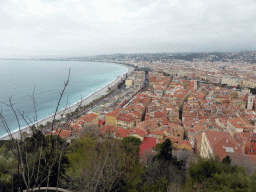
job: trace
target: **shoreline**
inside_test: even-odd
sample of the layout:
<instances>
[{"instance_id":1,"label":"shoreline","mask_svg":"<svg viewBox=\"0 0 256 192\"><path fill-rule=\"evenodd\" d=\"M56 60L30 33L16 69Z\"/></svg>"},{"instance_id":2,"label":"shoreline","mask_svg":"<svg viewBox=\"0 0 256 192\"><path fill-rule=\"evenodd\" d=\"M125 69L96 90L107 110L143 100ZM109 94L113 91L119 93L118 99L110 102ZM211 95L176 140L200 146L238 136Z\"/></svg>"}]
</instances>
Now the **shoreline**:
<instances>
[{"instance_id":1,"label":"shoreline","mask_svg":"<svg viewBox=\"0 0 256 192\"><path fill-rule=\"evenodd\" d=\"M135 69L134 67L129 66L125 66L127 69L127 71L120 76L117 76L116 79L115 79L96 91L90 94L86 97L81 100L76 102L70 106L67 107L57 112L56 115L55 119L61 119L61 114L64 114L69 113L75 111L75 110L81 101L81 106L85 106L89 104L94 100L99 98L104 95L106 95L108 91L108 87L113 87L118 85L122 80L126 79L126 73L128 77ZM23 133L25 132L29 134L31 133L29 126L26 126L14 131L11 133L14 139L20 138L20 132ZM49 120L50 122L53 120L54 114L53 114L49 116L34 123L39 125L41 124L45 125ZM10 136L7 134L0 137L0 140L10 140ZM111 64L115 64L117 63L113 63Z\"/></svg>"}]
</instances>

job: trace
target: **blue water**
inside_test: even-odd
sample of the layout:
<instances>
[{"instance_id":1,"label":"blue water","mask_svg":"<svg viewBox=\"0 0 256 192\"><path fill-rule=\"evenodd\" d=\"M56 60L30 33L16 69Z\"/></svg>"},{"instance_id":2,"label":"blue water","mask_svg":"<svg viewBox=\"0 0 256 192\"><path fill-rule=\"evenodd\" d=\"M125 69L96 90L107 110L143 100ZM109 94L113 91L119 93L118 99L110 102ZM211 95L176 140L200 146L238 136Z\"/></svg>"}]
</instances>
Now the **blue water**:
<instances>
[{"instance_id":1,"label":"blue water","mask_svg":"<svg viewBox=\"0 0 256 192\"><path fill-rule=\"evenodd\" d=\"M37 115L37 120L43 119L53 114L56 108L60 94L64 86L64 81L67 80L69 68L71 68L70 81L66 89L60 105L59 110L63 109L67 104L70 106L77 102L82 98L84 98L116 79L117 76L120 76L127 72L127 68L119 65L99 62L58 61L46 61L24 60L0 60L0 103L0 109L2 114L6 120L11 131L16 131L18 128L18 123L11 109L3 103L9 103L10 96L17 114L24 111L26 117L34 121L35 115L33 106L33 102L30 96L33 94L34 86L35 88L35 92ZM0 123L0 137L7 134L3 127L1 120ZM19 114L20 125L23 127L27 125Z\"/></svg>"}]
</instances>

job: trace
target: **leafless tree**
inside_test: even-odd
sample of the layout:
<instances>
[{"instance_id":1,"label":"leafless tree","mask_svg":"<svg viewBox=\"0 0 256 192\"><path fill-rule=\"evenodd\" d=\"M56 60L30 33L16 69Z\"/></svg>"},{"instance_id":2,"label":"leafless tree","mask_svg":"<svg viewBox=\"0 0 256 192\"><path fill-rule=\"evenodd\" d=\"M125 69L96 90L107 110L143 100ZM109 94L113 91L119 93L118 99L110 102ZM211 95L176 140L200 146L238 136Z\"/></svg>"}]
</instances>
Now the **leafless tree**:
<instances>
[{"instance_id":1,"label":"leafless tree","mask_svg":"<svg viewBox=\"0 0 256 192\"><path fill-rule=\"evenodd\" d=\"M18 124L19 132L19 138L15 138L12 133L9 127L7 122L2 113L0 113L0 120L1 120L3 129L8 133L11 143L11 150L15 157L18 163L18 175L21 175L22 179L27 191L31 191L32 188L40 188L44 182L47 188L50 186L50 178L52 174L53 168L56 164L59 165L57 172L57 179L59 176L59 169L64 149L66 146L66 142L61 141L58 137L59 134L72 119L73 115L65 119L65 123L59 128L57 133L53 134L54 128L56 121L56 116L58 112L61 101L66 88L70 80L70 69L67 80L68 81L64 81L64 87L60 93L60 95L50 127L50 135L46 138L50 140L48 141L44 141L45 137L41 135L42 133L37 123L38 119L37 114L37 107L35 95L35 87L31 98L33 103L34 109L34 115L33 119L28 118L24 112L25 111L16 110L10 96L9 103L2 103L9 107L12 111L15 117ZM28 129L32 134L28 137L22 132L20 121L24 120L28 127ZM27 140L28 140L34 144L31 145L28 144ZM47 146L44 144L50 142ZM76 107L80 107L81 103ZM58 181L56 186L58 189ZM22 118L20 120L19 114Z\"/></svg>"},{"instance_id":2,"label":"leafless tree","mask_svg":"<svg viewBox=\"0 0 256 192\"><path fill-rule=\"evenodd\" d=\"M85 125L81 131L79 133L79 137L88 136L88 135L94 138L99 138L100 136L100 127L96 124L87 124L89 125Z\"/></svg>"}]
</instances>

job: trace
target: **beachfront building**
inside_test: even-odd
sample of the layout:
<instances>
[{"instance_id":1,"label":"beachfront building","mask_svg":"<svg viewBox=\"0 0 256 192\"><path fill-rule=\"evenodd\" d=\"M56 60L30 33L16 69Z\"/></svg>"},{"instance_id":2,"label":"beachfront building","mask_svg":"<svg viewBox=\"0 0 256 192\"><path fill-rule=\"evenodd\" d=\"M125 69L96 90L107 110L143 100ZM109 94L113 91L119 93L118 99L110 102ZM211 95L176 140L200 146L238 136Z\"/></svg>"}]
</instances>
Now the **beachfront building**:
<instances>
[{"instance_id":1,"label":"beachfront building","mask_svg":"<svg viewBox=\"0 0 256 192\"><path fill-rule=\"evenodd\" d=\"M132 79L126 79L125 82L125 86L128 88L132 87L134 82L134 80Z\"/></svg>"}]
</instances>

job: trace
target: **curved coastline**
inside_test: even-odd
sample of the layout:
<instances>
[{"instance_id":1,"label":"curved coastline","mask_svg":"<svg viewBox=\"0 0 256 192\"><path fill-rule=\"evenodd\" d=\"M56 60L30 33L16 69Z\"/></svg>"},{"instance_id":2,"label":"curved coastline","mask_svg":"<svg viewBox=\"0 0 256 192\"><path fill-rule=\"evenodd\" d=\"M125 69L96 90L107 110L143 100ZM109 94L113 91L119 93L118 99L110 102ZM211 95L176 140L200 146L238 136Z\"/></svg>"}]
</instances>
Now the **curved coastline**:
<instances>
[{"instance_id":1,"label":"curved coastline","mask_svg":"<svg viewBox=\"0 0 256 192\"><path fill-rule=\"evenodd\" d=\"M116 85L126 78L125 75L125 74L130 75L131 72L134 71L135 68L130 66L124 65L123 66L127 68L127 71L120 76L117 76L116 79L115 79L96 91L90 94L84 98L67 107L62 109L56 113L56 115L55 119L61 119L61 114L64 113L69 113L75 111L75 110L80 102L81 104L81 106L85 106L89 104L94 100L99 98L104 95L107 94L108 88ZM20 138L20 131L21 133L25 132L29 134L30 133L29 126L25 126L20 128L15 129L17 130L12 131L12 135L14 139ZM34 123L35 124L41 124L45 125L49 120L50 122L53 120L54 114L51 115L45 118L41 119ZM2 136L1 135L0 140L9 140L10 138L8 134L6 134ZM123 64L115 63L110 63L113 64L117 64L121 65Z\"/></svg>"}]
</instances>

